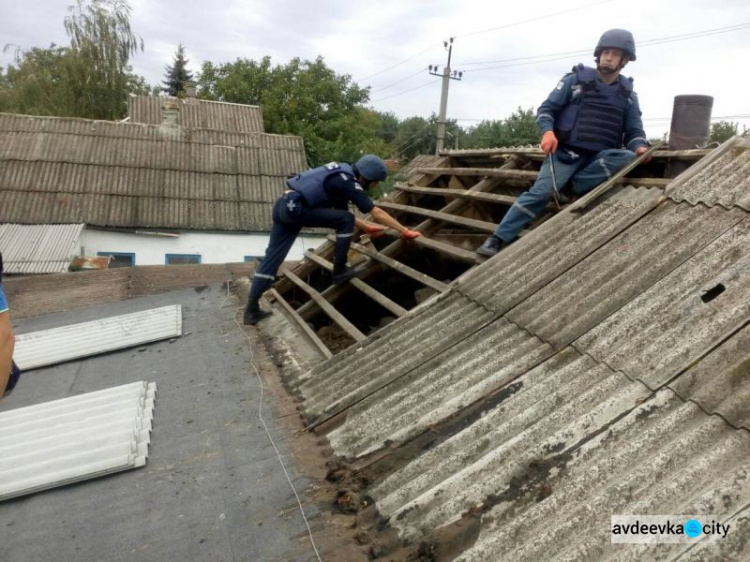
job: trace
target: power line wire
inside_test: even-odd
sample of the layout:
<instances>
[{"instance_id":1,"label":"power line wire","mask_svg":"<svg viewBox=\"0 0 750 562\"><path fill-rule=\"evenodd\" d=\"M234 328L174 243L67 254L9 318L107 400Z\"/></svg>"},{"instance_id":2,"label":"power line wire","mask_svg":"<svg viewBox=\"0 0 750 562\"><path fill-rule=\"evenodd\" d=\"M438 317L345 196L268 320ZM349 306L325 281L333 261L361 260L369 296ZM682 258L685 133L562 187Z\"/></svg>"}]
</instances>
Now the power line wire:
<instances>
[{"instance_id":1,"label":"power line wire","mask_svg":"<svg viewBox=\"0 0 750 562\"><path fill-rule=\"evenodd\" d=\"M383 87L374 90L375 93L378 93L391 87L406 81L422 73L426 68L422 68L414 73L398 81Z\"/></svg>"},{"instance_id":2,"label":"power line wire","mask_svg":"<svg viewBox=\"0 0 750 562\"><path fill-rule=\"evenodd\" d=\"M504 59L492 61L462 63L461 66L499 63L506 62L511 64L503 64L499 66L465 70L465 73L473 73L524 65L536 64L577 57L582 54L590 53L591 49L569 51L509 59ZM694 39L712 35L736 31L750 27L750 22L746 23L677 35L651 39L637 43L636 47L640 48L667 43Z\"/></svg>"},{"instance_id":3,"label":"power line wire","mask_svg":"<svg viewBox=\"0 0 750 562\"><path fill-rule=\"evenodd\" d=\"M532 22L583 9L610 2L614 0L599 0L599 1L588 4L535 17L495 27L460 35L454 36L457 38L462 38L469 37L498 30L507 28Z\"/></svg>"},{"instance_id":4,"label":"power line wire","mask_svg":"<svg viewBox=\"0 0 750 562\"><path fill-rule=\"evenodd\" d=\"M435 80L430 80L430 81L422 84L413 88L394 94L381 98L375 100L371 100L371 103L373 103L381 101L402 95L424 87L434 84L438 84L439 82Z\"/></svg>"},{"instance_id":5,"label":"power line wire","mask_svg":"<svg viewBox=\"0 0 750 562\"><path fill-rule=\"evenodd\" d=\"M493 31L512 27L544 19L558 15L575 11L610 2L614 0L599 0L599 1L584 5L534 17L529 19L513 22L492 28L472 32L455 36L464 38ZM401 61L372 74L359 78L355 79L354 82L361 82L385 73L398 67L405 63L410 61L439 46L443 46L441 41Z\"/></svg>"}]
</instances>

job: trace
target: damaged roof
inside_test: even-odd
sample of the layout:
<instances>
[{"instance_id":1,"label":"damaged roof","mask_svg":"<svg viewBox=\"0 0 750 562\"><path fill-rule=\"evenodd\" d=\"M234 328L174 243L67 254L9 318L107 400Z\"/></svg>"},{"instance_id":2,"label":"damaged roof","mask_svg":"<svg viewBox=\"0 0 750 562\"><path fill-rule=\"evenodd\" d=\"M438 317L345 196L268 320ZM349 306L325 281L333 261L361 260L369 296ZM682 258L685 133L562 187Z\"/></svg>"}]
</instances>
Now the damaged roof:
<instances>
[{"instance_id":1,"label":"damaged roof","mask_svg":"<svg viewBox=\"0 0 750 562\"><path fill-rule=\"evenodd\" d=\"M32 224L82 223L105 227L248 231L266 231L270 229L272 204L284 189L286 176L307 166L301 137L251 133L234 133L215 130L77 119L0 114L0 222Z\"/></svg>"},{"instance_id":2,"label":"damaged roof","mask_svg":"<svg viewBox=\"0 0 750 562\"><path fill-rule=\"evenodd\" d=\"M386 557L409 547L455 560L702 560L750 559L750 405L750 212L745 206L747 167L750 143L736 136L666 187L621 185L581 212L561 211L495 257L460 276L445 292L307 372L286 381L299 396L307 425L326 435L337 456L346 461L351 472L339 476L341 490L364 485L359 513L360 526L375 542L371 552ZM705 514L732 527L726 539L688 544L611 545L610 516L628 514Z\"/></svg>"}]
</instances>

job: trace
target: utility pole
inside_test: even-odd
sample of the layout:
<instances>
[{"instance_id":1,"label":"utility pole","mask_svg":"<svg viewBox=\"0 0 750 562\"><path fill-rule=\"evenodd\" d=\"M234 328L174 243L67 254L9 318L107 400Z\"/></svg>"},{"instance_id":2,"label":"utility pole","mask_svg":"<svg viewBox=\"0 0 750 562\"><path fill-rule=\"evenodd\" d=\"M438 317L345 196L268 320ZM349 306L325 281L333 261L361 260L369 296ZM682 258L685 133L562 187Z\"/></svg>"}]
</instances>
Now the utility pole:
<instances>
[{"instance_id":1,"label":"utility pole","mask_svg":"<svg viewBox=\"0 0 750 562\"><path fill-rule=\"evenodd\" d=\"M436 141L436 155L443 150L445 137L446 118L449 83L450 80L461 80L463 73L462 71L451 71L450 65L451 63L452 47L454 38L450 36L449 41L444 41L444 46L448 53L448 61L441 74L438 73L438 65L429 65L429 74L442 77L442 86L440 106L440 110L437 124Z\"/></svg>"}]
</instances>

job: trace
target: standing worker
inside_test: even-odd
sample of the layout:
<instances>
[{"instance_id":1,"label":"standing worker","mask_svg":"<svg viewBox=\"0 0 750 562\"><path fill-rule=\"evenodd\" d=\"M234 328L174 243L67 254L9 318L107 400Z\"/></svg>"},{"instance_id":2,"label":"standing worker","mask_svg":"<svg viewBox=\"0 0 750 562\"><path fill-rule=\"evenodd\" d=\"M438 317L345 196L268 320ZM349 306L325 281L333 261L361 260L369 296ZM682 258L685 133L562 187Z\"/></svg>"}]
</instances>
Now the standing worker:
<instances>
[{"instance_id":1,"label":"standing worker","mask_svg":"<svg viewBox=\"0 0 750 562\"><path fill-rule=\"evenodd\" d=\"M268 248L253 278L244 315L244 324L253 325L270 315L270 311L259 309L259 299L275 280L275 276L303 226L331 228L336 231L332 277L333 285L339 285L364 273L364 269L356 269L347 265L347 257L355 227L371 235L386 230L381 226L371 225L357 218L347 209L350 201L363 213L369 213L376 222L399 231L403 239L412 239L421 236L419 232L408 229L384 210L376 206L366 192L387 177L386 165L379 157L366 154L353 165L342 163L332 163L300 173L287 179L287 189L281 198L273 206L273 224Z\"/></svg>"},{"instance_id":2,"label":"standing worker","mask_svg":"<svg viewBox=\"0 0 750 562\"><path fill-rule=\"evenodd\" d=\"M0 400L12 390L18 379L19 372L12 359L15 341L10 317L9 308L2 284L2 275L3 269L2 255L0 252Z\"/></svg>"},{"instance_id":3,"label":"standing worker","mask_svg":"<svg viewBox=\"0 0 750 562\"><path fill-rule=\"evenodd\" d=\"M630 32L622 29L611 29L602 35L594 51L596 69L579 64L558 83L556 87L538 109L536 122L542 136L541 147L546 156L536 181L530 190L522 194L506 213L493 235L487 239L476 253L489 257L496 255L500 250L517 239L519 232L545 209L557 187L561 188L571 179L574 193L584 195L647 150L648 142L643 128L637 94L633 91L632 80L619 74L629 61L636 61L634 37Z\"/></svg>"}]
</instances>

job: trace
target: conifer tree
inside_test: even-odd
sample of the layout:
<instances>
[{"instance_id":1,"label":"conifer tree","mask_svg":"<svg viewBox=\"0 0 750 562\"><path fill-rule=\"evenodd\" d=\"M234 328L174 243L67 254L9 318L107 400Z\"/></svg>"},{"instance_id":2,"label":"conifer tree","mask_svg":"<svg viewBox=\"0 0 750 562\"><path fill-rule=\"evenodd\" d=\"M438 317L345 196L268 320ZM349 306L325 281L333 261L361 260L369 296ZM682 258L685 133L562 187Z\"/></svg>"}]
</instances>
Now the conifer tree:
<instances>
[{"instance_id":1,"label":"conifer tree","mask_svg":"<svg viewBox=\"0 0 750 562\"><path fill-rule=\"evenodd\" d=\"M187 85L193 81L193 74L187 70L187 64L189 60L185 58L184 46L180 44L175 55L173 65L167 65L163 90L168 95L176 97L184 95Z\"/></svg>"}]
</instances>

